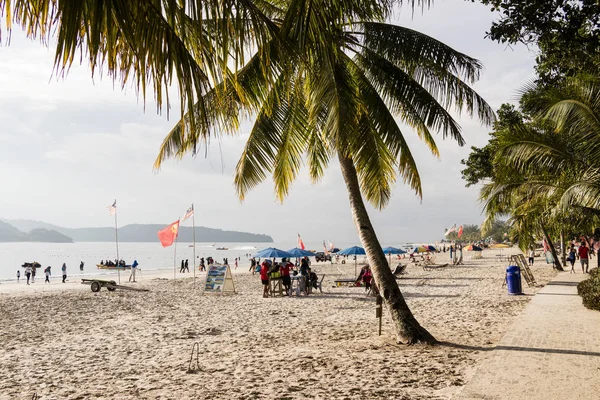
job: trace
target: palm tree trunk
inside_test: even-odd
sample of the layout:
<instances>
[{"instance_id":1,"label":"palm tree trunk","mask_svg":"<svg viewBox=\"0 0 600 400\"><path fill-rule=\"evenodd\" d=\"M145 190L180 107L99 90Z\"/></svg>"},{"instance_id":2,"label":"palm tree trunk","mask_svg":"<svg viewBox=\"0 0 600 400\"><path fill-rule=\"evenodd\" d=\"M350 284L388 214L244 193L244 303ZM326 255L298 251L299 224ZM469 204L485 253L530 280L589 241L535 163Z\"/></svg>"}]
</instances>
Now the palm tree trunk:
<instances>
[{"instance_id":1,"label":"palm tree trunk","mask_svg":"<svg viewBox=\"0 0 600 400\"><path fill-rule=\"evenodd\" d=\"M566 251L564 237L564 231L565 230L561 229L560 237L561 253L561 257L562 265L565 269L567 267L566 262Z\"/></svg>"},{"instance_id":2,"label":"palm tree trunk","mask_svg":"<svg viewBox=\"0 0 600 400\"><path fill-rule=\"evenodd\" d=\"M388 264L384 253L373 228L362 198L356 170L351 159L338 152L342 174L347 187L352 215L362 244L364 246L374 279L386 306L391 316L398 342L407 344L426 343L433 344L437 341L428 331L419 324L408 307Z\"/></svg>"},{"instance_id":3,"label":"palm tree trunk","mask_svg":"<svg viewBox=\"0 0 600 400\"><path fill-rule=\"evenodd\" d=\"M554 267L559 271L564 271L564 270L561 265L556 251L553 243L549 236L547 231L543 223L540 223L541 228L545 239L549 246L554 259Z\"/></svg>"}]
</instances>

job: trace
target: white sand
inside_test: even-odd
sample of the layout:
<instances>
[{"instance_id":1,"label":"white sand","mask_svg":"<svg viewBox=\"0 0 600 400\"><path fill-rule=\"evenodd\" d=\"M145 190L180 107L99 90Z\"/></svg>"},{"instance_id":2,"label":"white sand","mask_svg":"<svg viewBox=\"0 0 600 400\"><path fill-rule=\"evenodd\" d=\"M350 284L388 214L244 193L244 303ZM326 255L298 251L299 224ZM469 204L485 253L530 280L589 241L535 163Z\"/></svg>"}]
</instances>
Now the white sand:
<instances>
[{"instance_id":1,"label":"white sand","mask_svg":"<svg viewBox=\"0 0 600 400\"><path fill-rule=\"evenodd\" d=\"M471 377L476 363L485 357L536 290L524 286L525 296L508 296L502 285L506 263L497 261L495 250L484 252L484 260L465 261L465 265L433 271L411 266L400 282L400 287L416 317L443 344L438 346L405 346L395 344L385 309L383 336L377 336L374 298L366 297L362 288L332 288L334 279L352 276L355 265L318 265L315 270L325 274L324 293L303 297L263 299L259 276L247 273L247 266L242 266L234 273L237 295L202 295L203 274L197 273L196 285L192 279L166 280L144 275L136 287L147 288L150 292L102 291L96 294L76 280L62 285L59 279L44 287L43 278L32 285L0 284L0 399L29 398L36 392L42 399L85 399L102 398L125 399L305 399L448 399ZM555 272L539 257L533 270L538 283L545 283ZM199 373L186 373L193 344L200 345ZM173 272L163 271L158 274L171 279ZM446 252L437 258L450 258Z\"/></svg>"}]
</instances>

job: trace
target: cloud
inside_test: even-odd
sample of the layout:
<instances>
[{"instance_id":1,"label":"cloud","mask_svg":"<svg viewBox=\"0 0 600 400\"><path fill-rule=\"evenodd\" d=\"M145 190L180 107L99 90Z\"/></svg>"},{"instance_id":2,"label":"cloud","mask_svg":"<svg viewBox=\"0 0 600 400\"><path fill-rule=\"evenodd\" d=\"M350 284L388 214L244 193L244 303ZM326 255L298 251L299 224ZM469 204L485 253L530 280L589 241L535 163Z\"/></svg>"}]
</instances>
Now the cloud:
<instances>
[{"instance_id":1,"label":"cloud","mask_svg":"<svg viewBox=\"0 0 600 400\"><path fill-rule=\"evenodd\" d=\"M9 218L32 218L70 227L111 225L105 208L117 197L120 211L119 223L171 223L194 202L196 209L196 222L200 225L270 234L277 240L293 243L299 231L309 247L318 248L324 239L339 243L358 241L346 190L337 162L333 159L320 184L312 184L304 167L283 204L275 199L271 177L249 193L244 202L238 200L233 183L233 174L252 124L246 122L238 135L215 139L195 157L188 155L181 160L168 160L157 173L152 167L162 140L179 118L178 104L174 104L168 121L165 112L158 116L152 99L145 105L131 86L122 90L109 79L92 78L87 66L74 65L65 79L53 75L53 51L31 42L14 32L11 47L0 47L0 173L5 195L0 200L1 216ZM396 186L389 206L381 211L369 207L371 219L384 245L437 240L453 223L476 224L482 220L477 188L465 188L460 173L460 160L468 156L471 145L482 146L488 141L488 128L464 115L458 118L468 145L460 148L454 141L436 136L441 155L438 161L412 131L404 129L423 180L423 201L399 181ZM403 9L393 17L399 23L433 36L461 51L481 60L485 67L481 79L473 86L495 108L515 98L517 90L532 76L535 54L522 47L508 48L483 38L494 15L483 5L459 1L436 2L432 9L412 16L409 9Z\"/></svg>"}]
</instances>

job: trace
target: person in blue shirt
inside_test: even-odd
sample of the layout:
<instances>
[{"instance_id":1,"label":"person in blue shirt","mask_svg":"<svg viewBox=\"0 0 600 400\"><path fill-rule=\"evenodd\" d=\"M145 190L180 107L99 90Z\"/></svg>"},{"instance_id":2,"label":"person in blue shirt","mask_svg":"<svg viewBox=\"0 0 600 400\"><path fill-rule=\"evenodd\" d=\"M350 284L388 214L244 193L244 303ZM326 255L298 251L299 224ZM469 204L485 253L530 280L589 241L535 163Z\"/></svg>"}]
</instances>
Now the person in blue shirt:
<instances>
[{"instance_id":1,"label":"person in blue shirt","mask_svg":"<svg viewBox=\"0 0 600 400\"><path fill-rule=\"evenodd\" d=\"M136 282L135 278L138 264L137 260L134 260L131 266L131 273L129 279L130 282Z\"/></svg>"}]
</instances>

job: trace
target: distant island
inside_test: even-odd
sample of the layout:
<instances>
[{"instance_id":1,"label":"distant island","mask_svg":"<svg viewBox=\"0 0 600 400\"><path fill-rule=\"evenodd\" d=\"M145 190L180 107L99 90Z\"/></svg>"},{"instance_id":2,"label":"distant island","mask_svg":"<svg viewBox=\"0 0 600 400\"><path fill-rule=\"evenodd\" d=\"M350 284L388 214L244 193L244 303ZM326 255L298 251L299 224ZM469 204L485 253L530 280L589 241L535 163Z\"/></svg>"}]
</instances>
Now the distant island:
<instances>
[{"instance_id":1,"label":"distant island","mask_svg":"<svg viewBox=\"0 0 600 400\"><path fill-rule=\"evenodd\" d=\"M18 229L14 226L0 220L0 242L38 242L61 243L72 243L73 239L55 230L51 230L43 228L34 228L27 232L24 232Z\"/></svg>"},{"instance_id":2,"label":"distant island","mask_svg":"<svg viewBox=\"0 0 600 400\"><path fill-rule=\"evenodd\" d=\"M115 240L115 231L113 227L83 228L66 228L39 221L29 220L18 220L0 219L0 242L12 242L27 241L63 243L76 242L110 242ZM268 235L224 230L204 227L195 227L196 242L207 242L211 243L220 242L265 243L273 242L272 237ZM118 228L119 242L158 242L157 232L168 224L131 224ZM193 242L192 227L180 227L179 241L186 242Z\"/></svg>"}]
</instances>

